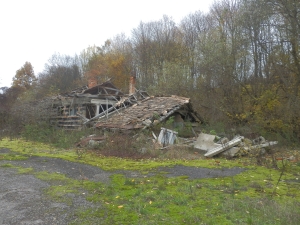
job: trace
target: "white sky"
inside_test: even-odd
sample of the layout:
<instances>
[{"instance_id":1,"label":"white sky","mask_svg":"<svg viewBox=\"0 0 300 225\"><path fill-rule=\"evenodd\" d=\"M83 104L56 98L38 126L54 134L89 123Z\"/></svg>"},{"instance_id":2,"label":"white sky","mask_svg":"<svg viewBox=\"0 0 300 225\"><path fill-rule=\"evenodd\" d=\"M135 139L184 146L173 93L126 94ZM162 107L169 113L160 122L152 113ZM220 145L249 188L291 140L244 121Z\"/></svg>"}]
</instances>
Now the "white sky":
<instances>
[{"instance_id":1,"label":"white sky","mask_svg":"<svg viewBox=\"0 0 300 225\"><path fill-rule=\"evenodd\" d=\"M214 0L0 0L0 87L5 86L11 86L12 80L17 70L21 68L26 61L30 62L33 66L36 75L43 70L45 64L54 53L58 53L72 56L76 53L78 54L89 46L97 45L102 46L107 39L113 38L117 34L124 33L128 36L130 36L132 29L137 27L141 21L145 22L161 20L164 14L172 17L177 24L188 14L199 10L206 13Z\"/></svg>"}]
</instances>

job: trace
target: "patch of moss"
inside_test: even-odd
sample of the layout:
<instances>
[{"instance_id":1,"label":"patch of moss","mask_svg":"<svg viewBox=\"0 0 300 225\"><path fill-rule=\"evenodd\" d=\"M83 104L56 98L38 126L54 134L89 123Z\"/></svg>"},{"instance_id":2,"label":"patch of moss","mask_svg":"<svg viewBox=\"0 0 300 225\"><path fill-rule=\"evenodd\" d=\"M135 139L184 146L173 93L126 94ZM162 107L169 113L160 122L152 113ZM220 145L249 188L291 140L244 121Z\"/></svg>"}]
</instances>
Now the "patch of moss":
<instances>
[{"instance_id":1,"label":"patch of moss","mask_svg":"<svg viewBox=\"0 0 300 225\"><path fill-rule=\"evenodd\" d=\"M1 154L0 156L0 160L6 160L10 161L17 160L25 160L29 157L22 155L24 154L20 154L13 152L11 153Z\"/></svg>"},{"instance_id":2,"label":"patch of moss","mask_svg":"<svg viewBox=\"0 0 300 225\"><path fill-rule=\"evenodd\" d=\"M21 174L32 174L34 172L33 168L29 168L17 167L18 169L18 173Z\"/></svg>"},{"instance_id":3,"label":"patch of moss","mask_svg":"<svg viewBox=\"0 0 300 225\"><path fill-rule=\"evenodd\" d=\"M91 165L100 167L105 170L128 170L151 171L151 170L161 166L170 166L181 165L198 167L215 168L233 167L240 166L244 166L242 161L239 159L235 160L219 159L218 160L212 159L207 159L189 160L183 159L179 160L159 159L145 159L137 160L125 159L114 157L106 157L96 156L92 154L85 154L84 157L78 157L76 150L68 149L70 150L60 149L54 148L48 145L43 144L34 142L30 142L22 140L23 139L13 140L3 139L0 143L0 147L8 148L12 150L11 151L25 155L24 154L31 156L37 156L52 157L64 159L69 161L86 163Z\"/></svg>"},{"instance_id":4,"label":"patch of moss","mask_svg":"<svg viewBox=\"0 0 300 225\"><path fill-rule=\"evenodd\" d=\"M238 223L245 220L239 214L236 219L224 213L224 205L230 202L241 201L246 198L260 199L265 198L270 198L275 201L278 207L285 207L286 202L294 201L295 197L299 202L300 197L297 191L298 186L293 187L289 186L283 181L276 185L280 176L281 171L262 167L253 168L233 177L215 178L193 180L189 180L185 177L167 178L161 174L150 178L129 179L121 175L114 175L112 178L112 183L108 188L103 187L101 195L90 197L95 201L104 202L107 209L107 221L121 222L117 219L125 217L125 215L132 215L126 220L133 224L162 224L167 219L169 223L176 224L189 223L193 224L202 223L209 224L213 223L226 224ZM271 216L265 220L261 218L261 221L270 221L270 223L279 224L277 220ZM294 175L286 173L284 177L289 178ZM280 190L273 196L274 188ZM99 210L98 215L104 215ZM246 203L247 208L251 202ZM293 198L289 195L293 193ZM123 217L119 215L123 213Z\"/></svg>"},{"instance_id":5,"label":"patch of moss","mask_svg":"<svg viewBox=\"0 0 300 225\"><path fill-rule=\"evenodd\" d=\"M15 167L11 164L3 164L1 165L0 166L0 167L5 168L10 168Z\"/></svg>"}]
</instances>

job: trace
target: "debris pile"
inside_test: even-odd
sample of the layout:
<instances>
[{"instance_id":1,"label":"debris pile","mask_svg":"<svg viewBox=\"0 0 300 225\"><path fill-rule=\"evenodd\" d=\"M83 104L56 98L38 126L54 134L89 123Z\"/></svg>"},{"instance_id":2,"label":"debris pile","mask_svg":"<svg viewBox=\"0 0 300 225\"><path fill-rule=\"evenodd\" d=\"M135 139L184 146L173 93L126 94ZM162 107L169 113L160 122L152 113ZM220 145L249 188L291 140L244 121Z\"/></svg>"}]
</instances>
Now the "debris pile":
<instances>
[{"instance_id":1,"label":"debris pile","mask_svg":"<svg viewBox=\"0 0 300 225\"><path fill-rule=\"evenodd\" d=\"M81 142L76 143L75 146L78 147L94 147L105 141L106 137L105 136L101 136L91 135L87 137L82 137L80 141Z\"/></svg>"},{"instance_id":2,"label":"debris pile","mask_svg":"<svg viewBox=\"0 0 300 225\"><path fill-rule=\"evenodd\" d=\"M212 157L221 154L228 157L232 157L240 155L251 154L258 155L256 154L261 154L261 155L266 153L266 148L267 148L278 143L277 141L266 141L264 137L260 136L259 138L252 140L245 138L242 136L237 136L230 140L226 138L221 138L215 135L206 134L204 133L200 133L194 145L194 147L198 149L207 152L203 155L206 157Z\"/></svg>"}]
</instances>

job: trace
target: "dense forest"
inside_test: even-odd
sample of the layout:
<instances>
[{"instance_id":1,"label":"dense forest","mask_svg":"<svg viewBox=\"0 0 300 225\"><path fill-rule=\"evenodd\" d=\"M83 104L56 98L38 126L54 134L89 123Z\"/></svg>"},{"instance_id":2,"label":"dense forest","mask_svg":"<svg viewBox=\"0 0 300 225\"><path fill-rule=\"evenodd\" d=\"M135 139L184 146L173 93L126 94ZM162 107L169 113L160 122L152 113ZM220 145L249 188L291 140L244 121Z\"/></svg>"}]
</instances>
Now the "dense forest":
<instances>
[{"instance_id":1,"label":"dense forest","mask_svg":"<svg viewBox=\"0 0 300 225\"><path fill-rule=\"evenodd\" d=\"M299 0L223 0L214 3L207 14L197 11L187 16L177 25L170 16L165 16L160 20L145 23L141 22L138 27L133 29L130 38L122 34L106 41L102 46L91 46L83 50L79 55L71 56L56 54L52 56L46 64L43 73L35 74L31 63L27 62L16 71L12 87L8 88L3 87L0 96L0 129L8 129L13 122L20 124L13 116L12 110L29 101L39 101L47 97L66 92L86 84L89 76L97 76L99 84L110 78L116 86L126 93L130 76L137 76L137 88L148 91L152 95L168 95L172 94L189 97L195 108L208 124L223 132L230 129L242 128L249 133L274 134L281 138L295 143L300 137L300 6Z\"/></svg>"}]
</instances>

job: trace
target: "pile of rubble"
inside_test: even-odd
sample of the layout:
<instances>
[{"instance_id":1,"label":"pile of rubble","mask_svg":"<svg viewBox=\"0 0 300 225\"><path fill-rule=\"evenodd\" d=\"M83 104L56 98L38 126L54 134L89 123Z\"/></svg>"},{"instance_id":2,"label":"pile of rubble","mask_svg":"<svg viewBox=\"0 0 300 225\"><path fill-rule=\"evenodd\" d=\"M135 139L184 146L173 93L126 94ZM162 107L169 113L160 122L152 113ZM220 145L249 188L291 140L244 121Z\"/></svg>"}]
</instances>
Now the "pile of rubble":
<instances>
[{"instance_id":1,"label":"pile of rubble","mask_svg":"<svg viewBox=\"0 0 300 225\"><path fill-rule=\"evenodd\" d=\"M269 147L279 143L276 141L268 141L263 137L261 136L253 140L248 139L241 136L236 136L230 140L227 137L221 138L216 135L201 133L198 136L195 132L195 138L182 138L178 137L178 132L162 127L160 132L157 137L152 131L153 138L153 142L158 144L156 148L164 149L170 147L174 145L178 145L191 146L203 152L205 157L212 157L218 155L222 155L226 157L232 157L246 155L258 156L259 155L264 155ZM81 138L83 139L75 145L78 147L93 147L98 146L102 143L105 142L106 136L102 136L90 135L90 136ZM146 152L145 147L141 151L142 153Z\"/></svg>"},{"instance_id":2,"label":"pile of rubble","mask_svg":"<svg viewBox=\"0 0 300 225\"><path fill-rule=\"evenodd\" d=\"M91 135L86 137L82 137L79 142L74 145L77 147L91 147L89 148L97 146L105 141L106 137L104 136L97 136L94 134L95 135Z\"/></svg>"},{"instance_id":3,"label":"pile of rubble","mask_svg":"<svg viewBox=\"0 0 300 225\"><path fill-rule=\"evenodd\" d=\"M210 157L221 154L227 157L233 157L246 154L261 155L265 154L267 148L278 143L277 141L269 141L265 140L265 138L261 136L253 140L248 139L241 136L237 136L230 140L226 138L221 138L215 135L206 134L204 133L200 133L195 143L194 142L194 147L198 149L207 152L203 155L206 157Z\"/></svg>"},{"instance_id":4,"label":"pile of rubble","mask_svg":"<svg viewBox=\"0 0 300 225\"><path fill-rule=\"evenodd\" d=\"M269 147L279 143L276 141L268 141L263 137L261 136L253 140L248 139L241 136L236 136L231 140L225 137L223 138L217 137L219 136L204 133L200 133L196 139L185 139L177 137L178 133L174 131L165 128L161 128L161 131L158 138L153 134L155 140L160 144L163 149L178 142L182 144L182 140L186 144L200 150L205 152L204 155L206 157L212 157L216 155L222 155L228 157L232 157L246 155L261 155L265 154Z\"/></svg>"}]
</instances>

